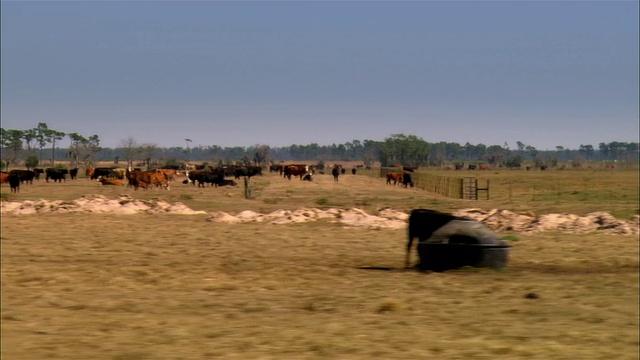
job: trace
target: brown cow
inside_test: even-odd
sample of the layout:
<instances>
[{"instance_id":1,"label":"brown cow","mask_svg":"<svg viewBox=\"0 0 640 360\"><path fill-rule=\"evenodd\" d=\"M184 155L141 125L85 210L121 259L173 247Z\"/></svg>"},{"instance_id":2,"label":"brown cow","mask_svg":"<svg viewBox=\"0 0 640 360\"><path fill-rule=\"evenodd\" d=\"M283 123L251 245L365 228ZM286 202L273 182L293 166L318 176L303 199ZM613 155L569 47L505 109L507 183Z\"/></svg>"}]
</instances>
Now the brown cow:
<instances>
[{"instance_id":1,"label":"brown cow","mask_svg":"<svg viewBox=\"0 0 640 360\"><path fill-rule=\"evenodd\" d=\"M479 165L478 168L480 170L490 170L490 166L486 164L482 164L484 165Z\"/></svg>"},{"instance_id":2,"label":"brown cow","mask_svg":"<svg viewBox=\"0 0 640 360\"><path fill-rule=\"evenodd\" d=\"M393 180L393 185L402 184L404 176L404 174L403 173L399 173L389 172L391 173L387 173L387 179L386 183L390 185Z\"/></svg>"},{"instance_id":3,"label":"brown cow","mask_svg":"<svg viewBox=\"0 0 640 360\"><path fill-rule=\"evenodd\" d=\"M136 190L140 187L146 189L152 185L155 185L156 189L160 187L164 188L168 190L170 189L168 181L164 173L158 173L154 171L137 171L129 172L127 169L126 176L128 180L128 185L134 187L134 190Z\"/></svg>"},{"instance_id":4,"label":"brown cow","mask_svg":"<svg viewBox=\"0 0 640 360\"><path fill-rule=\"evenodd\" d=\"M103 185L118 185L123 186L126 184L121 180L105 178L101 177L99 180L99 182Z\"/></svg>"},{"instance_id":5,"label":"brown cow","mask_svg":"<svg viewBox=\"0 0 640 360\"><path fill-rule=\"evenodd\" d=\"M312 173L313 172L309 170L309 166L303 165L286 165L284 168L284 177L287 177L290 181L292 176L299 176L301 180L302 180L304 176L308 173Z\"/></svg>"},{"instance_id":6,"label":"brown cow","mask_svg":"<svg viewBox=\"0 0 640 360\"><path fill-rule=\"evenodd\" d=\"M87 167L85 171L85 174L88 180L92 180L93 175L95 170L95 168L91 167Z\"/></svg>"},{"instance_id":7,"label":"brown cow","mask_svg":"<svg viewBox=\"0 0 640 360\"><path fill-rule=\"evenodd\" d=\"M8 183L9 173L2 171L1 173L0 171L1 177L1 183Z\"/></svg>"},{"instance_id":8,"label":"brown cow","mask_svg":"<svg viewBox=\"0 0 640 360\"><path fill-rule=\"evenodd\" d=\"M172 182L175 181L175 176L180 174L178 172L178 171L174 169L168 169L160 168L155 170L157 171L155 172L162 173L166 176L167 180Z\"/></svg>"}]
</instances>

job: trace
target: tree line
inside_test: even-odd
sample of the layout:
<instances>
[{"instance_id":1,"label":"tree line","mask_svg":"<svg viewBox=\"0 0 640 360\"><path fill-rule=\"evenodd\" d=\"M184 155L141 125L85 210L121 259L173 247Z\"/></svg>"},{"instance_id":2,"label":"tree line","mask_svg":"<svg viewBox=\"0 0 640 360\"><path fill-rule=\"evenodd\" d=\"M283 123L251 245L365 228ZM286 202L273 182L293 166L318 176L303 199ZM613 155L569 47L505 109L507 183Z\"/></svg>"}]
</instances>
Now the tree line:
<instances>
[{"instance_id":1,"label":"tree line","mask_svg":"<svg viewBox=\"0 0 640 360\"><path fill-rule=\"evenodd\" d=\"M576 168L584 161L617 161L638 162L639 144L626 142L599 143L597 148L590 144L580 145L578 149L568 149L559 145L553 150L539 150L518 140L512 149L506 141L503 145L493 145L445 142L430 143L415 135L393 134L383 140L352 140L343 144L321 145L314 143L304 145L294 144L282 147L272 147L260 144L246 147L222 147L215 145L189 147L189 138L186 147L163 147L148 143L139 144L135 139L130 137L122 140L117 148L101 147L99 135L86 136L76 133L66 133L49 128L46 123L39 123L34 129L20 130L0 128L0 145L2 149L2 168L24 165L29 169L47 163L51 165L57 160L69 161L71 166L91 166L98 161L113 161L118 165L122 160L123 166L162 164L178 164L191 161L214 163L251 163L264 164L282 161L362 161L366 166L378 162L383 166L405 165L418 166L442 166L454 162L472 162L515 167L526 161L536 166L543 165L556 166L559 161L570 161ZM61 144L66 137L69 141L67 147Z\"/></svg>"}]
</instances>

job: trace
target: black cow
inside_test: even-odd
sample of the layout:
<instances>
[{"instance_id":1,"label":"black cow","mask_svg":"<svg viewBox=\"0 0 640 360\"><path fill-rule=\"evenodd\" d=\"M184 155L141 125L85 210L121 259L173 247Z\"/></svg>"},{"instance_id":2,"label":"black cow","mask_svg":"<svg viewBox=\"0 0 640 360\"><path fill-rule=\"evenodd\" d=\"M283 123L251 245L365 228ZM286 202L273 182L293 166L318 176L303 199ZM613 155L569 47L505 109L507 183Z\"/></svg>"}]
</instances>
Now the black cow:
<instances>
[{"instance_id":1,"label":"black cow","mask_svg":"<svg viewBox=\"0 0 640 360\"><path fill-rule=\"evenodd\" d=\"M77 179L78 169L79 168L74 168L70 170L69 169L69 173L71 180L75 180Z\"/></svg>"},{"instance_id":2,"label":"black cow","mask_svg":"<svg viewBox=\"0 0 640 360\"><path fill-rule=\"evenodd\" d=\"M341 174L344 174L342 175L346 174L346 169L345 168L341 168L340 170Z\"/></svg>"},{"instance_id":3,"label":"black cow","mask_svg":"<svg viewBox=\"0 0 640 360\"><path fill-rule=\"evenodd\" d=\"M304 181L312 181L312 176L311 174L307 174L301 179Z\"/></svg>"},{"instance_id":4,"label":"black cow","mask_svg":"<svg viewBox=\"0 0 640 360\"><path fill-rule=\"evenodd\" d=\"M281 166L283 165L275 164L271 164L269 168L269 172L280 172L281 170Z\"/></svg>"},{"instance_id":5,"label":"black cow","mask_svg":"<svg viewBox=\"0 0 640 360\"><path fill-rule=\"evenodd\" d=\"M542 165L541 167L540 165L540 170L543 171L547 170L548 167L546 165Z\"/></svg>"},{"instance_id":6,"label":"black cow","mask_svg":"<svg viewBox=\"0 0 640 360\"><path fill-rule=\"evenodd\" d=\"M10 186L10 192L13 193L18 193L20 188L21 180L19 176L15 174L10 173L8 177L8 181Z\"/></svg>"},{"instance_id":7,"label":"black cow","mask_svg":"<svg viewBox=\"0 0 640 360\"><path fill-rule=\"evenodd\" d=\"M455 170L462 170L464 166L464 163L456 163L454 164Z\"/></svg>"},{"instance_id":8,"label":"black cow","mask_svg":"<svg viewBox=\"0 0 640 360\"><path fill-rule=\"evenodd\" d=\"M112 178L110 177L115 177L115 173L113 168L109 168L99 167L94 169L93 173L91 174L90 179L93 180L97 179L101 177Z\"/></svg>"},{"instance_id":9,"label":"black cow","mask_svg":"<svg viewBox=\"0 0 640 360\"><path fill-rule=\"evenodd\" d=\"M414 239L418 238L418 243L423 242L432 236L435 231L452 220L460 218L453 215L432 210L424 209L415 209L411 211L409 218L408 231L408 239L406 251L405 267L409 267L411 247Z\"/></svg>"},{"instance_id":10,"label":"black cow","mask_svg":"<svg viewBox=\"0 0 640 360\"><path fill-rule=\"evenodd\" d=\"M232 180L228 180L224 179L215 185L220 186L236 186L238 185L236 181Z\"/></svg>"},{"instance_id":11,"label":"black cow","mask_svg":"<svg viewBox=\"0 0 640 360\"><path fill-rule=\"evenodd\" d=\"M411 166L402 166L403 170L403 171L408 172L414 172L416 168L417 167Z\"/></svg>"},{"instance_id":12,"label":"black cow","mask_svg":"<svg viewBox=\"0 0 640 360\"><path fill-rule=\"evenodd\" d=\"M34 170L33 170L35 174L35 179L38 180L40 179L40 174L44 174L44 169L40 168L34 168Z\"/></svg>"},{"instance_id":13,"label":"black cow","mask_svg":"<svg viewBox=\"0 0 640 360\"><path fill-rule=\"evenodd\" d=\"M30 184L33 184L33 180L35 177L35 172L31 170L27 170L15 169L9 172L10 176L12 174L16 175L20 179L20 183L27 182Z\"/></svg>"},{"instance_id":14,"label":"black cow","mask_svg":"<svg viewBox=\"0 0 640 360\"><path fill-rule=\"evenodd\" d=\"M357 171L356 168L352 168L352 170L351 171L353 175L355 175Z\"/></svg>"},{"instance_id":15,"label":"black cow","mask_svg":"<svg viewBox=\"0 0 640 360\"><path fill-rule=\"evenodd\" d=\"M405 173L407 172L403 173L403 177L402 186L406 188L407 187L414 187L414 183L412 179L412 175L409 173Z\"/></svg>"},{"instance_id":16,"label":"black cow","mask_svg":"<svg viewBox=\"0 0 640 360\"><path fill-rule=\"evenodd\" d=\"M213 186L217 186L224 181L225 173L224 169L220 168L217 168L210 171L202 170L191 171L188 175L188 179L199 187L205 187L205 183L209 183Z\"/></svg>"},{"instance_id":17,"label":"black cow","mask_svg":"<svg viewBox=\"0 0 640 360\"><path fill-rule=\"evenodd\" d=\"M64 180L66 183L66 175L70 172L66 169L45 168L45 172L46 176L45 179L48 183L50 178L51 179L55 182L61 182Z\"/></svg>"},{"instance_id":18,"label":"black cow","mask_svg":"<svg viewBox=\"0 0 640 360\"><path fill-rule=\"evenodd\" d=\"M332 169L332 174L334 178L334 181L339 181L339 176L341 172L341 166L339 165L334 165L334 167Z\"/></svg>"},{"instance_id":19,"label":"black cow","mask_svg":"<svg viewBox=\"0 0 640 360\"><path fill-rule=\"evenodd\" d=\"M475 170L477 169L477 165L473 164L469 164L468 166L468 170Z\"/></svg>"},{"instance_id":20,"label":"black cow","mask_svg":"<svg viewBox=\"0 0 640 360\"><path fill-rule=\"evenodd\" d=\"M239 179L242 176L249 177L256 175L262 175L262 168L259 166L241 166L243 167L239 167L235 168L234 175L235 179Z\"/></svg>"}]
</instances>

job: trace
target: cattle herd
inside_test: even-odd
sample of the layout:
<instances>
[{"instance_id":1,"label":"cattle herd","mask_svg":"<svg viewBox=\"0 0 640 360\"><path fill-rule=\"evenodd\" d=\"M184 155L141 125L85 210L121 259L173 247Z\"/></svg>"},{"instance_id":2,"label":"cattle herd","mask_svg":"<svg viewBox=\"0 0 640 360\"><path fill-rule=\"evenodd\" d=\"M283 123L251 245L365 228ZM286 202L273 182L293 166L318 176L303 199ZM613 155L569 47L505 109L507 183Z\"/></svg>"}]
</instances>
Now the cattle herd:
<instances>
[{"instance_id":1,"label":"cattle herd","mask_svg":"<svg viewBox=\"0 0 640 360\"><path fill-rule=\"evenodd\" d=\"M169 166L146 171L136 168L88 167L85 172L85 176L89 180L97 181L103 185L125 185L135 189L170 189L170 183L175 181L178 176L184 178L183 183L200 187L213 186L238 186L237 182L241 177L248 178L258 175L262 175L262 166L238 166L230 165L217 167L207 166L191 166L189 170L174 166ZM66 182L68 178L76 181L78 174L78 168L69 169L55 168L48 168L44 169L36 168L32 170L15 169L8 172L2 172L2 183L9 183L12 193L18 193L21 184L33 184L33 180L40 180L40 175L45 174L45 182ZM281 176L289 180L293 177L298 177L302 180L311 181L314 174L318 167L311 165L295 164L293 165L272 165L268 170L279 172ZM334 179L338 182L338 176L347 172L339 165L335 165L332 172Z\"/></svg>"},{"instance_id":2,"label":"cattle herd","mask_svg":"<svg viewBox=\"0 0 640 360\"><path fill-rule=\"evenodd\" d=\"M236 166L232 165L215 167L202 165L193 166L189 165L188 169L176 166L170 166L144 171L138 168L90 167L86 168L85 175L87 179L109 186L124 186L131 187L135 190L141 189L170 189L170 183L175 181L179 175L182 179L184 184L191 184L198 187L215 186L237 186L240 178L250 178L257 175L262 175L262 166ZM2 183L10 183L11 193L18 193L21 184L33 184L33 180L40 180L40 175L44 174L47 184L50 180L56 183L67 182L67 178L76 181L78 174L78 168L69 169L57 168L36 168L32 170L15 169L8 172L2 172ZM325 174L325 167L321 165L291 164L292 165L274 164L269 167L269 172L277 172L286 179L298 178L303 181L313 181L313 177L316 173ZM335 182L339 182L339 176L346 174L346 169L341 165L336 164L332 166L330 170ZM351 170L351 174L356 174L356 166Z\"/></svg>"}]
</instances>

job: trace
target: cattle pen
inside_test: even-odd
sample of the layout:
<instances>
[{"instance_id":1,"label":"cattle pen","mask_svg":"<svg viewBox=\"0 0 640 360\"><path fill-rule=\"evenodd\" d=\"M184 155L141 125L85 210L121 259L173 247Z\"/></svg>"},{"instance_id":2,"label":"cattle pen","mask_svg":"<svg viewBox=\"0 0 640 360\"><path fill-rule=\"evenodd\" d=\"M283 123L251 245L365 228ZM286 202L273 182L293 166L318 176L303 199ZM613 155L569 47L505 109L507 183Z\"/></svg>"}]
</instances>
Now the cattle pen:
<instances>
[{"instance_id":1,"label":"cattle pen","mask_svg":"<svg viewBox=\"0 0 640 360\"><path fill-rule=\"evenodd\" d=\"M451 198L458 199L478 200L478 196L481 191L485 192L487 201L489 198L489 181L488 179L483 187L479 187L478 179L474 177L460 177L437 175L420 172L412 172L413 187ZM392 173L403 173L402 167L383 167L381 168L376 168L360 170L359 174L376 178L386 178L387 174Z\"/></svg>"}]
</instances>

